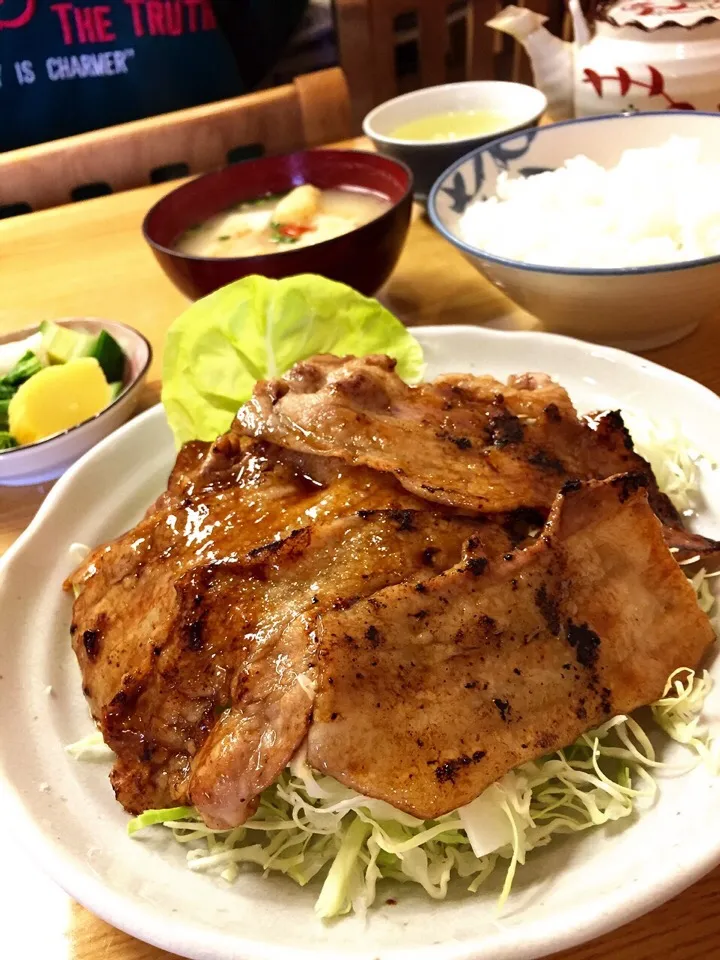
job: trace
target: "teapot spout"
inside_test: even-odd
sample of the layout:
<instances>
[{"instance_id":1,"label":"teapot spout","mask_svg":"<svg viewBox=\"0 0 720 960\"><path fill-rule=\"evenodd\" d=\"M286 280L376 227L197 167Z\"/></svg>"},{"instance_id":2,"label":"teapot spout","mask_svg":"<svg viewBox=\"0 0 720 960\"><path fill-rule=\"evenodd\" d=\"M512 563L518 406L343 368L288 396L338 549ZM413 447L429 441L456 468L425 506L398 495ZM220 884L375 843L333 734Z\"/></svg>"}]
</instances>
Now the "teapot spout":
<instances>
[{"instance_id":1,"label":"teapot spout","mask_svg":"<svg viewBox=\"0 0 720 960\"><path fill-rule=\"evenodd\" d=\"M573 80L573 46L552 34L543 26L548 18L525 7L507 6L487 22L487 26L509 35L522 44L530 59L535 85L547 96L549 117L553 120L568 119L574 115Z\"/></svg>"}]
</instances>

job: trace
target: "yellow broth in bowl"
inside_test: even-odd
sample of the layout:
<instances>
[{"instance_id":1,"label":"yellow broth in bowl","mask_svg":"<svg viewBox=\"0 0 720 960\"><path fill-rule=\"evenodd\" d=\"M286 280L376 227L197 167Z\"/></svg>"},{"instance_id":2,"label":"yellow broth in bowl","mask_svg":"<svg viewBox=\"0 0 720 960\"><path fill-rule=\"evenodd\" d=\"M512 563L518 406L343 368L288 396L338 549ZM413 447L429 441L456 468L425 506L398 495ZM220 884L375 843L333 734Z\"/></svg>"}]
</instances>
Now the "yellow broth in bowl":
<instances>
[{"instance_id":1,"label":"yellow broth in bowl","mask_svg":"<svg viewBox=\"0 0 720 960\"><path fill-rule=\"evenodd\" d=\"M284 251L325 241L349 232L380 216L391 207L390 200L369 191L349 188L320 189L310 184L304 184L283 195L272 195L241 203L208 219L184 232L174 246L179 252L200 257L248 257Z\"/></svg>"},{"instance_id":2,"label":"yellow broth in bowl","mask_svg":"<svg viewBox=\"0 0 720 960\"><path fill-rule=\"evenodd\" d=\"M439 141L458 140L487 135L506 129L511 123L507 115L493 110L457 110L439 114L433 114L403 123L393 130L392 135L396 139L419 141Z\"/></svg>"}]
</instances>

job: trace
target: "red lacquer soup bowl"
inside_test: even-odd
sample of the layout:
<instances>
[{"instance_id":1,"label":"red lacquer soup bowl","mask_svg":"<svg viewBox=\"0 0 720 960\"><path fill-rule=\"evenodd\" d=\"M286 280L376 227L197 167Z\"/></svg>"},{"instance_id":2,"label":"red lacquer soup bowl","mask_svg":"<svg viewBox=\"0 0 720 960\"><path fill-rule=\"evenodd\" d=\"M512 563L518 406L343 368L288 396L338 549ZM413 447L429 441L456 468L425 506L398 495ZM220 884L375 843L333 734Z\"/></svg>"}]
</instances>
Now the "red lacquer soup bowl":
<instances>
[{"instance_id":1,"label":"red lacquer soup bowl","mask_svg":"<svg viewBox=\"0 0 720 960\"><path fill-rule=\"evenodd\" d=\"M248 161L200 177L178 187L155 204L144 218L143 233L165 273L182 292L192 299L198 299L231 282L245 276L257 274L277 279L298 274L315 273L346 284L367 295L373 295L388 278L400 255L409 227L412 199L412 174L404 164L383 156L359 151L321 149ZM283 193L303 183L310 183L321 189L353 188L370 191L387 199L392 205L377 218L343 235L311 245L257 256L217 258L180 253L174 246L185 231L234 205L270 194Z\"/></svg>"}]
</instances>

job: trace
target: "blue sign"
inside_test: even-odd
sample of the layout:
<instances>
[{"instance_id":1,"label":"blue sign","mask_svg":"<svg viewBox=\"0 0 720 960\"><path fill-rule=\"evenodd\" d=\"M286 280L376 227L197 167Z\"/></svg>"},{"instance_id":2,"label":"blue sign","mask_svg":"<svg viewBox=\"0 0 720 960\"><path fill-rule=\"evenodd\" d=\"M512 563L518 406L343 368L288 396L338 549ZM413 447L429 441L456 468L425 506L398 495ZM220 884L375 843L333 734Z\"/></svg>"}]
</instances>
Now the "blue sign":
<instances>
[{"instance_id":1,"label":"blue sign","mask_svg":"<svg viewBox=\"0 0 720 960\"><path fill-rule=\"evenodd\" d=\"M210 0L30 0L0 0L0 152L237 95L245 91L230 45L218 28Z\"/></svg>"}]
</instances>

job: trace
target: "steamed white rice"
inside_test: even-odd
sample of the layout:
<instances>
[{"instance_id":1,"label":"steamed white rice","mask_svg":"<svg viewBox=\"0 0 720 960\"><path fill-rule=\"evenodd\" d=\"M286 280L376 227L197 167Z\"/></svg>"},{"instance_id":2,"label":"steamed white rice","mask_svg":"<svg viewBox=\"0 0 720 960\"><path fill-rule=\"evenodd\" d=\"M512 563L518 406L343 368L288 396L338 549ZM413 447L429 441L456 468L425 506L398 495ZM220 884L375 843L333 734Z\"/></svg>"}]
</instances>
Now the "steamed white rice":
<instances>
[{"instance_id":1,"label":"steamed white rice","mask_svg":"<svg viewBox=\"0 0 720 960\"><path fill-rule=\"evenodd\" d=\"M720 254L720 163L700 163L700 140L673 137L661 147L625 150L617 166L607 170L583 155L568 160L560 169L526 178L499 174L496 190L498 196L470 204L460 219L460 236L473 246L497 256L540 265L569 267L612 268L674 263Z\"/></svg>"}]
</instances>

